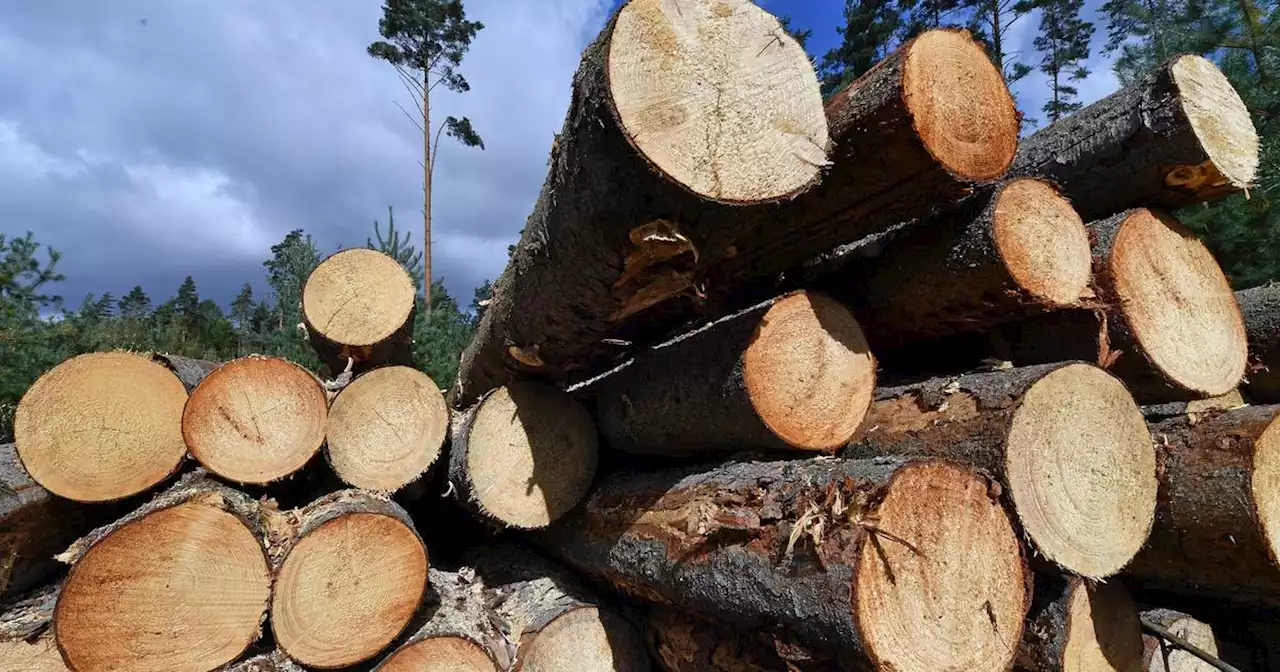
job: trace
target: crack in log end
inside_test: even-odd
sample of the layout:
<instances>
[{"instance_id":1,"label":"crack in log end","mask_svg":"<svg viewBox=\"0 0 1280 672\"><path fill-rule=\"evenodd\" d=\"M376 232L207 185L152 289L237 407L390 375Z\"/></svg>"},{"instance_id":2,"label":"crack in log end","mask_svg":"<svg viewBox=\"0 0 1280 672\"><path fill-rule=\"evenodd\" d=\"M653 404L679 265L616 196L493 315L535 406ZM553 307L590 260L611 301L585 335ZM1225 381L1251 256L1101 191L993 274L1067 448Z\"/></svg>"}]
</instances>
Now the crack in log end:
<instances>
[{"instance_id":1,"label":"crack in log end","mask_svg":"<svg viewBox=\"0 0 1280 672\"><path fill-rule=\"evenodd\" d=\"M692 241L683 234L677 224L665 219L657 219L631 229L629 236L632 248L625 258L623 272L612 287L614 299L621 306L607 319L613 323L681 294L693 286L694 271L699 259L699 251Z\"/></svg>"},{"instance_id":2,"label":"crack in log end","mask_svg":"<svg viewBox=\"0 0 1280 672\"><path fill-rule=\"evenodd\" d=\"M1167 186L1188 191L1193 193L1203 190L1218 190L1230 186L1227 177L1222 174L1212 160L1207 160L1201 164L1193 165L1162 166L1160 170L1164 177L1164 181Z\"/></svg>"}]
</instances>

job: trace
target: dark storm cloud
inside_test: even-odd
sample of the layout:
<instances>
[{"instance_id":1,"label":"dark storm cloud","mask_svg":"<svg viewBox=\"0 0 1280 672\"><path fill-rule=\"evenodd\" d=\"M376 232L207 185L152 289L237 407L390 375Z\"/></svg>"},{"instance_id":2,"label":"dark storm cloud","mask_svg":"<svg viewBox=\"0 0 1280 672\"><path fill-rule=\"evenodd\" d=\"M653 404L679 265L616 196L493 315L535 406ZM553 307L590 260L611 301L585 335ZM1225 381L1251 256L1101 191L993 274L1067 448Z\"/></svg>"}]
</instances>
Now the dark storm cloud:
<instances>
[{"instance_id":1,"label":"dark storm cloud","mask_svg":"<svg viewBox=\"0 0 1280 672\"><path fill-rule=\"evenodd\" d=\"M39 240L62 250L67 281L60 289L73 303L89 291L121 293L140 281L156 299L171 294L186 273L194 275L203 295L226 302L245 280L262 290L260 263L287 230L300 227L312 233L323 253L364 242L374 218L384 220L387 205L396 206L397 221L420 241L420 136L392 101L413 109L390 67L365 55L365 46L375 38L380 2L232 1L205 3L140 0L107 3L47 0L10 4L0 23L0 234L34 231ZM580 50L603 22L606 2L598 0L470 0L467 12L486 23L463 66L473 92L436 96L434 115L469 115L487 143L485 152L443 144L435 179L435 271L465 303L474 284L499 272L545 175L545 157L554 131L559 129Z\"/></svg>"}]
</instances>

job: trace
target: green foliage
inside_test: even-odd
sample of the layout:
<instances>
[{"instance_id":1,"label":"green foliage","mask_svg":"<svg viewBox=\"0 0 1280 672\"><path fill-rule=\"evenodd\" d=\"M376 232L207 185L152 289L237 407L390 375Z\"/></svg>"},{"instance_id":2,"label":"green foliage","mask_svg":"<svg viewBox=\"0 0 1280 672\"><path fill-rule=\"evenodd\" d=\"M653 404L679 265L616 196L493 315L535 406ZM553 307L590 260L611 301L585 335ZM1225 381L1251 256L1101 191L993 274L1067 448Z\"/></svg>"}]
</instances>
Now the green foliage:
<instances>
[{"instance_id":1,"label":"green foliage","mask_svg":"<svg viewBox=\"0 0 1280 672\"><path fill-rule=\"evenodd\" d=\"M841 43L822 58L818 72L821 82L823 96L830 96L842 89L866 72L895 48L905 25L902 14L894 0L846 0L843 15L845 24L836 30L842 36Z\"/></svg>"},{"instance_id":2,"label":"green foliage","mask_svg":"<svg viewBox=\"0 0 1280 672\"><path fill-rule=\"evenodd\" d=\"M812 29L797 30L791 25L791 16L780 16L778 18L782 28L803 48L806 48L808 39L812 36Z\"/></svg>"},{"instance_id":3,"label":"green foliage","mask_svg":"<svg viewBox=\"0 0 1280 672\"><path fill-rule=\"evenodd\" d=\"M432 301L431 311L424 310L424 300L420 298L413 328L413 360L416 367L426 372L439 387L446 388L451 384L456 376L461 352L469 343L475 331L475 325L470 317L460 310L456 300L449 294L440 280L435 280L431 291Z\"/></svg>"},{"instance_id":4,"label":"green foliage","mask_svg":"<svg viewBox=\"0 0 1280 672\"><path fill-rule=\"evenodd\" d=\"M1039 69L1050 78L1051 96L1042 108L1050 123L1084 106L1077 99L1078 89L1068 82L1083 80L1091 73L1085 66L1090 54L1090 41L1094 32L1093 24L1082 20L1083 0L1045 0L1041 6L1040 34L1034 39L1034 46L1042 55Z\"/></svg>"},{"instance_id":5,"label":"green foliage","mask_svg":"<svg viewBox=\"0 0 1280 672\"><path fill-rule=\"evenodd\" d=\"M381 231L379 221L374 221L375 236L377 240L376 246L373 238L367 238L367 248L377 250L397 260L406 270L412 278L416 288L421 289L423 271L422 266L422 253L418 251L410 244L411 234L397 231L395 227L394 216L392 207L388 205L388 218L387 233L385 238Z\"/></svg>"}]
</instances>

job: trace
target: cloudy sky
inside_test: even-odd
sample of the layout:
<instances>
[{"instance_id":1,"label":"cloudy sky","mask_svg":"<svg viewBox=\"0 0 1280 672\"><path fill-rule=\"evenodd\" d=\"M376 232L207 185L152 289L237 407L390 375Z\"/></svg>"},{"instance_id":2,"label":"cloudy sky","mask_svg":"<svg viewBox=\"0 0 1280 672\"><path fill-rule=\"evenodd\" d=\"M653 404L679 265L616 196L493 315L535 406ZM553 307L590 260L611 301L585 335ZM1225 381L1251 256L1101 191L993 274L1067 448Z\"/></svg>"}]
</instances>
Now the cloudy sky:
<instances>
[{"instance_id":1,"label":"cloudy sky","mask_svg":"<svg viewBox=\"0 0 1280 672\"><path fill-rule=\"evenodd\" d=\"M87 292L121 294L139 283L157 300L169 297L187 274L193 275L203 296L226 304L246 280L263 292L261 263L287 231L301 227L313 235L323 253L361 244L392 205L400 223L420 241L420 135L394 103L413 109L392 68L365 55L365 46L377 37L380 0L112 0L45 0L8 5L0 19L0 234L34 232L38 241L60 250L67 280L58 290L73 307ZM616 0L467 0L468 15L485 23L462 67L473 91L435 96L435 115L469 116L486 143L484 152L447 142L440 151L434 194L435 273L465 305L475 284L499 274L544 179L549 145L562 120L580 52L601 28ZM836 44L843 0L765 0L764 7L814 31L810 50L818 56ZM1088 102L1116 88L1109 68L1100 58L1082 94ZM1038 111L1044 97L1044 80L1034 74L1015 87L1024 108ZM1029 52L1035 26L1033 17L1015 26L1014 43Z\"/></svg>"}]
</instances>

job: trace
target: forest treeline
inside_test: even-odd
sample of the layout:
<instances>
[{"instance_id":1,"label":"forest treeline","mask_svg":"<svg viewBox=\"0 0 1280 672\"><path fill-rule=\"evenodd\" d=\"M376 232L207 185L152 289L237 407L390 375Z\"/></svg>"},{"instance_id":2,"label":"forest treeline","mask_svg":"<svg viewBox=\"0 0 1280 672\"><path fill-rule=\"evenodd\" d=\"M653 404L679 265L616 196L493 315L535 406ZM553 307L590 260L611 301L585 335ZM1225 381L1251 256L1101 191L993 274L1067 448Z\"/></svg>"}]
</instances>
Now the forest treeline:
<instances>
[{"instance_id":1,"label":"forest treeline","mask_svg":"<svg viewBox=\"0 0 1280 672\"><path fill-rule=\"evenodd\" d=\"M13 414L17 401L37 376L66 358L88 352L122 349L144 352L166 352L220 362L253 353L283 356L318 372L321 365L307 343L301 323L300 302L303 283L323 258L311 236L300 229L291 231L270 250L270 257L263 262L265 295L258 295L247 281L226 311L213 299L202 298L194 278L188 275L170 298L156 301L137 285L120 297L109 292L84 297L77 307L68 307L56 290L65 277L59 268L60 256L56 249L41 246L32 233L17 237L0 234L0 443L11 440ZM413 356L416 365L444 387L456 374L460 352L469 342L490 290L488 281L476 289L467 311L447 292L441 280L434 281L431 312L419 305L415 316ZM375 222L375 236L366 241L367 246L388 253L403 264L418 284L421 278L421 255L395 227L394 218L389 218L386 232Z\"/></svg>"}]
</instances>

